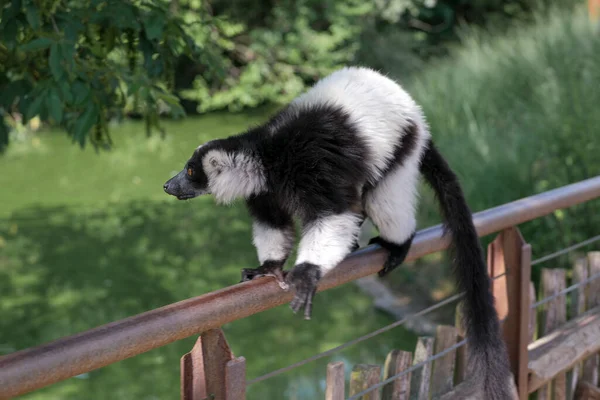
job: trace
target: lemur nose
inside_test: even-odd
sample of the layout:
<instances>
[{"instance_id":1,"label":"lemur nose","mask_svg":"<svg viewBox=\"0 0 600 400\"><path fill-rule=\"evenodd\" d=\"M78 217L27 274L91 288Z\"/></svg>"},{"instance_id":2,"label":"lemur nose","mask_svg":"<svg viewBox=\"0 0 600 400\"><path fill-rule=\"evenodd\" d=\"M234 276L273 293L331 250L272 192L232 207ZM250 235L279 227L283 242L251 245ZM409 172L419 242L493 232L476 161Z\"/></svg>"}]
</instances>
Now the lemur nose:
<instances>
[{"instance_id":1,"label":"lemur nose","mask_svg":"<svg viewBox=\"0 0 600 400\"><path fill-rule=\"evenodd\" d=\"M166 191L168 190L168 183L166 183L163 185L164 191Z\"/></svg>"}]
</instances>

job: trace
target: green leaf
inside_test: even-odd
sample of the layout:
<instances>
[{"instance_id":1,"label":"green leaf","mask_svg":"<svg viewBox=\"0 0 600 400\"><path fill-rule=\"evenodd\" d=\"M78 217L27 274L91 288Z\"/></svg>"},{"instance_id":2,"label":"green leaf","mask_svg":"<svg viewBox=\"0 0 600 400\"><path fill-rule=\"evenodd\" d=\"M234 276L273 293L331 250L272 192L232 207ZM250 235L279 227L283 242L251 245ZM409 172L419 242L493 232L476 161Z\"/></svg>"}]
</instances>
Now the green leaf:
<instances>
[{"instance_id":1,"label":"green leaf","mask_svg":"<svg viewBox=\"0 0 600 400\"><path fill-rule=\"evenodd\" d=\"M16 19L9 19L4 27L2 32L0 32L2 35L2 39L8 50L12 50L16 47L17 43L18 31L19 27Z\"/></svg>"},{"instance_id":2,"label":"green leaf","mask_svg":"<svg viewBox=\"0 0 600 400\"><path fill-rule=\"evenodd\" d=\"M174 95L160 91L154 91L154 96L159 99L172 106L178 107L180 106L180 102L178 98Z\"/></svg>"},{"instance_id":3,"label":"green leaf","mask_svg":"<svg viewBox=\"0 0 600 400\"><path fill-rule=\"evenodd\" d=\"M49 61L49 65L52 73L54 77L57 82L62 78L64 70L61 64L61 57L59 45L57 43L53 43L50 50Z\"/></svg>"},{"instance_id":4,"label":"green leaf","mask_svg":"<svg viewBox=\"0 0 600 400\"><path fill-rule=\"evenodd\" d=\"M80 144L83 148L86 138L90 130L95 124L97 121L99 113L97 106L92 102L90 102L87 107L85 112L78 118L74 126L74 137Z\"/></svg>"},{"instance_id":5,"label":"green leaf","mask_svg":"<svg viewBox=\"0 0 600 400\"><path fill-rule=\"evenodd\" d=\"M63 118L63 105L59 95L59 91L55 88L51 88L49 94L46 99L46 104L48 108L50 115L56 123L61 123Z\"/></svg>"},{"instance_id":6,"label":"green leaf","mask_svg":"<svg viewBox=\"0 0 600 400\"><path fill-rule=\"evenodd\" d=\"M116 43L116 39L118 32L116 31L118 30L113 27L108 27L110 28L106 29L105 34L103 39L107 48L108 52L112 51L114 48Z\"/></svg>"},{"instance_id":7,"label":"green leaf","mask_svg":"<svg viewBox=\"0 0 600 400\"><path fill-rule=\"evenodd\" d=\"M165 23L165 18L157 13L152 13L149 17L145 18L143 22L146 33L146 37L150 40L160 39L162 35Z\"/></svg>"},{"instance_id":8,"label":"green leaf","mask_svg":"<svg viewBox=\"0 0 600 400\"><path fill-rule=\"evenodd\" d=\"M71 42L76 42L79 38L79 34L84 30L84 26L80 21L73 19L68 19L69 23L65 25L64 32L65 38Z\"/></svg>"},{"instance_id":9,"label":"green leaf","mask_svg":"<svg viewBox=\"0 0 600 400\"><path fill-rule=\"evenodd\" d=\"M54 43L53 40L43 37L42 38L38 38L33 40L22 46L19 48L23 51L36 51L48 48L48 47Z\"/></svg>"},{"instance_id":10,"label":"green leaf","mask_svg":"<svg viewBox=\"0 0 600 400\"><path fill-rule=\"evenodd\" d=\"M73 96L70 90L70 86L67 80L61 80L63 81L59 82L60 87L60 91L65 101L65 103L72 103L73 101Z\"/></svg>"},{"instance_id":11,"label":"green leaf","mask_svg":"<svg viewBox=\"0 0 600 400\"><path fill-rule=\"evenodd\" d=\"M30 104L26 111L25 116L26 121L30 120L32 118L40 114L42 104L45 97L45 92L44 92L37 95Z\"/></svg>"},{"instance_id":12,"label":"green leaf","mask_svg":"<svg viewBox=\"0 0 600 400\"><path fill-rule=\"evenodd\" d=\"M0 106L5 108L9 108L17 97L23 97L30 88L29 83L25 80L22 79L10 82L5 86L1 88L2 96L0 96Z\"/></svg>"},{"instance_id":13,"label":"green leaf","mask_svg":"<svg viewBox=\"0 0 600 400\"><path fill-rule=\"evenodd\" d=\"M72 86L71 91L73 95L73 101L74 105L81 105L88 97L90 93L89 87L81 81L77 79Z\"/></svg>"},{"instance_id":14,"label":"green leaf","mask_svg":"<svg viewBox=\"0 0 600 400\"><path fill-rule=\"evenodd\" d=\"M128 96L135 95L141 87L143 83L141 80L142 79L137 79L131 83L132 84L127 87L127 94Z\"/></svg>"},{"instance_id":15,"label":"green leaf","mask_svg":"<svg viewBox=\"0 0 600 400\"><path fill-rule=\"evenodd\" d=\"M75 49L73 41L63 41L59 47L62 60L63 64L63 69L66 71L73 71L75 67Z\"/></svg>"},{"instance_id":16,"label":"green leaf","mask_svg":"<svg viewBox=\"0 0 600 400\"><path fill-rule=\"evenodd\" d=\"M181 105L178 97L170 93L159 91L154 91L154 96L158 99L162 100L169 106L172 117L179 117L185 115L185 111Z\"/></svg>"},{"instance_id":17,"label":"green leaf","mask_svg":"<svg viewBox=\"0 0 600 400\"><path fill-rule=\"evenodd\" d=\"M26 7L26 18L28 22L33 29L34 30L38 30L40 27L40 18L39 14L38 9L33 3L29 3Z\"/></svg>"}]
</instances>

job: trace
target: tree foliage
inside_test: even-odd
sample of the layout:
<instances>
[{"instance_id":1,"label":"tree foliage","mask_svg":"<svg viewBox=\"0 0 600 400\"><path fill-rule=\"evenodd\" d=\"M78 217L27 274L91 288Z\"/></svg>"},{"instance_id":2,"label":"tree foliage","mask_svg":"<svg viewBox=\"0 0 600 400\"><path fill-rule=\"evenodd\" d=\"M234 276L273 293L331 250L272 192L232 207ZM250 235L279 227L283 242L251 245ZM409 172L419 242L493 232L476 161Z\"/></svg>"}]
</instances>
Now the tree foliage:
<instances>
[{"instance_id":1,"label":"tree foliage","mask_svg":"<svg viewBox=\"0 0 600 400\"><path fill-rule=\"evenodd\" d=\"M234 111L267 103L281 103L289 100L317 79L339 67L351 63L358 46L357 38L361 31L361 18L371 12L372 5L361 0L291 0L258 2L246 0L228 1L201 2L197 0L180 0L180 11L185 20L196 22L190 34L199 42L204 42L209 37L218 47L219 60L225 71L225 79L219 79L199 73L183 84L180 96L194 102L200 112L226 108ZM209 25L200 21L210 18Z\"/></svg>"},{"instance_id":2,"label":"tree foliage","mask_svg":"<svg viewBox=\"0 0 600 400\"><path fill-rule=\"evenodd\" d=\"M350 62L367 65L395 75L405 75L423 69L433 57L446 55L448 45L459 42L457 33L462 24L483 26L522 18L551 0L378 0L368 2L357 0L155 0L6 0L0 11L0 152L8 142L7 116L27 121L37 115L45 122L63 127L74 140L83 146L88 140L96 146L110 145L109 121L130 114L143 115L148 133L155 128L161 130L159 115L178 117L187 112L206 112L219 109L235 111L268 103L282 103L288 101L322 76Z\"/></svg>"},{"instance_id":3,"label":"tree foliage","mask_svg":"<svg viewBox=\"0 0 600 400\"><path fill-rule=\"evenodd\" d=\"M139 112L144 115L148 132L154 128L161 130L158 114L167 112L175 118L184 114L179 99L172 94L176 59L183 54L206 65L208 73L218 72L218 66L211 63L210 48L200 48L185 28L185 23L176 15L170 12L166 1L74 0L13 0L0 8L0 110L1 116L13 115L25 122L36 116L64 128L73 139L83 146L88 140L96 146L110 144L108 121L113 118L121 118L126 111ZM0 118L0 151L8 144L8 129L4 118Z\"/></svg>"},{"instance_id":4,"label":"tree foliage","mask_svg":"<svg viewBox=\"0 0 600 400\"><path fill-rule=\"evenodd\" d=\"M551 0L377 0L373 1L351 0L282 0L278 1L222 0L205 1L195 0L180 0L180 10L188 21L202 21L191 34L198 42L205 42L209 37L217 46L218 57L225 73L225 79L216 79L204 75L200 70L180 85L178 95L194 104L189 110L203 112L225 108L234 111L267 103L279 103L288 101L320 77L348 63L359 63L389 72L409 73L422 69L432 58L448 54L448 47L460 42L458 32L463 25L489 26L506 26L508 21L520 21Z\"/></svg>"}]
</instances>

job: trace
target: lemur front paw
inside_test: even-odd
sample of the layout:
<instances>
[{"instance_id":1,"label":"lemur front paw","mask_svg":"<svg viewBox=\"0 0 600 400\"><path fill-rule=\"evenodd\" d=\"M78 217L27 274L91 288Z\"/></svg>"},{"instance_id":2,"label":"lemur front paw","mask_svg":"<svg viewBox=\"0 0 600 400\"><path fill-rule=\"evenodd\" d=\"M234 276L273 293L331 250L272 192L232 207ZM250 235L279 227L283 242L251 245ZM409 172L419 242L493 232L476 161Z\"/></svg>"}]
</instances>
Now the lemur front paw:
<instances>
[{"instance_id":1,"label":"lemur front paw","mask_svg":"<svg viewBox=\"0 0 600 400\"><path fill-rule=\"evenodd\" d=\"M389 252L388 258L386 260L382 269L378 273L379 277L383 277L403 263L407 255L415 235L414 234L403 243L399 245L388 241L378 236L371 239L368 244L378 244Z\"/></svg>"},{"instance_id":2,"label":"lemur front paw","mask_svg":"<svg viewBox=\"0 0 600 400\"><path fill-rule=\"evenodd\" d=\"M287 282L294 287L296 291L293 299L290 304L291 309L295 313L304 307L304 318L308 320L311 318L312 306L313 299L316 293L318 281L320 280L321 276L320 268L316 265L308 263L303 263L295 266L287 275Z\"/></svg>"},{"instance_id":3,"label":"lemur front paw","mask_svg":"<svg viewBox=\"0 0 600 400\"><path fill-rule=\"evenodd\" d=\"M257 268L246 268L242 269L242 277L241 282L249 281L262 276L272 276L276 278L279 284L282 289L287 290L288 286L286 282L286 272L282 270L284 262L278 261L267 261Z\"/></svg>"}]
</instances>

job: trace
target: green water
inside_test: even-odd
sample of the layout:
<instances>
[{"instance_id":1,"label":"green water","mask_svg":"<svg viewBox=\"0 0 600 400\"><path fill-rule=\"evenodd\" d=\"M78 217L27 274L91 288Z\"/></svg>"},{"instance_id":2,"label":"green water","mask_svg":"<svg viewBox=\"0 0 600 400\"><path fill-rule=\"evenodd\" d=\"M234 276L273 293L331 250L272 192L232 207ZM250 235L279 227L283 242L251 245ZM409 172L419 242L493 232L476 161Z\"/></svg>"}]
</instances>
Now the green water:
<instances>
[{"instance_id":1,"label":"green water","mask_svg":"<svg viewBox=\"0 0 600 400\"><path fill-rule=\"evenodd\" d=\"M251 221L241 204L225 207L215 205L210 197L180 203L162 192L162 183L180 168L196 146L209 138L231 134L265 117L261 115L236 115L220 114L168 124L169 137L145 139L142 124L128 123L114 129L115 150L97 154L90 147L83 151L70 143L63 133L45 132L14 142L5 156L0 157L0 353L6 354L236 283L242 267L256 266L256 254L251 242ZM223 329L235 354L246 357L248 380L331 348L390 323L390 318L375 311L371 300L350 284L316 295L313 320L306 321L291 312L287 305L226 325ZM195 343L192 337L63 382L22 397L28 399L179 399L179 360ZM394 348L414 349L415 336L399 327L327 358L249 387L248 399L323 399L327 361L346 360L347 374L354 363L383 363L387 352Z\"/></svg>"}]
</instances>

